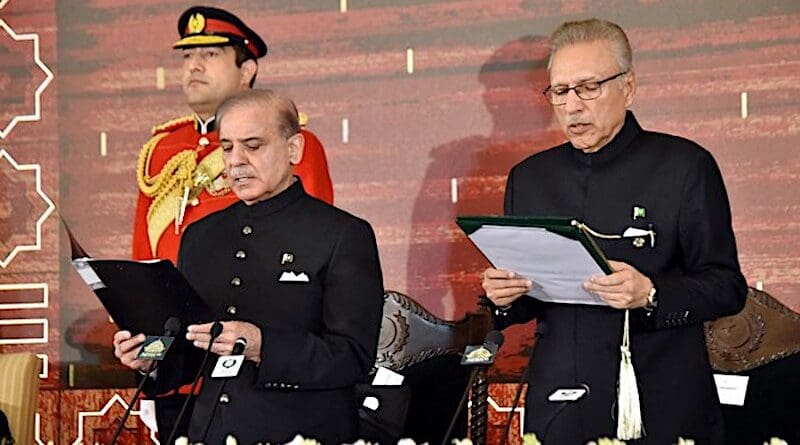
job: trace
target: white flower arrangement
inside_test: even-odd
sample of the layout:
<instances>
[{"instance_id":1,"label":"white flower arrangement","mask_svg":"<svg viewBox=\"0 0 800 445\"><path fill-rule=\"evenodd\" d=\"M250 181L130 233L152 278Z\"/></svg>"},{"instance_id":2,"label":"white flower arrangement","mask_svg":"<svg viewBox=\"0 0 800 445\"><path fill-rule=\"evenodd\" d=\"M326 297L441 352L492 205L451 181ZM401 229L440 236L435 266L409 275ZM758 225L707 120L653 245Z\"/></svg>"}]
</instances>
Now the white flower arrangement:
<instances>
[{"instance_id":1,"label":"white flower arrangement","mask_svg":"<svg viewBox=\"0 0 800 445\"><path fill-rule=\"evenodd\" d=\"M626 445L626 442L615 438L610 438L602 437L594 441L590 441L585 445ZM315 439L306 438L298 434L292 440L284 445L323 445ZM523 445L543 445L534 433L525 433L522 438ZM786 441L776 437L772 437L769 442L764 442L763 445L789 445ZM201 442L190 444L187 437L180 437L175 440L174 445L203 445ZM466 438L464 439L453 439L450 445L474 445L470 439ZM695 441L691 439L686 439L679 437L675 445L695 445ZM397 445L417 445L413 439L406 438L398 440ZM225 440L225 445L238 445L237 439L232 435L228 435ZM377 445L363 440L359 440L349 445ZM426 443L419 445L429 445ZM257 445L264 445L263 443Z\"/></svg>"},{"instance_id":2,"label":"white flower arrangement","mask_svg":"<svg viewBox=\"0 0 800 445\"><path fill-rule=\"evenodd\" d=\"M627 445L624 441L614 438L600 437L602 438L599 438L595 441L591 441L586 444L588 445Z\"/></svg>"},{"instance_id":3,"label":"white flower arrangement","mask_svg":"<svg viewBox=\"0 0 800 445\"><path fill-rule=\"evenodd\" d=\"M541 443L535 433L528 433L524 434L522 439L523 441L523 445L541 445Z\"/></svg>"}]
</instances>

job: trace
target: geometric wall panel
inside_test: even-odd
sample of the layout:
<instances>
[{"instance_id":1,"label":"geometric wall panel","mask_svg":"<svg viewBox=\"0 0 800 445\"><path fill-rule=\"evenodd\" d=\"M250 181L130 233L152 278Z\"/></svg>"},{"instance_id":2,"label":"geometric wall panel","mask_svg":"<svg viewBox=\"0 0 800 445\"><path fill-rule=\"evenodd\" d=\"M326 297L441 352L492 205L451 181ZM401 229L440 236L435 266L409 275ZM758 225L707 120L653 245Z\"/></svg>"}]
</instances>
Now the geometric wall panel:
<instances>
[{"instance_id":1,"label":"geometric wall panel","mask_svg":"<svg viewBox=\"0 0 800 445\"><path fill-rule=\"evenodd\" d=\"M0 267L5 268L19 252L41 250L41 226L55 208L54 204L43 191L41 185L41 167L37 164L31 164L19 165L4 149L0 149L0 189L3 194L0 198ZM47 205L44 211L40 213L42 206L42 202ZM33 176L24 172L33 170ZM35 220L35 230L31 227Z\"/></svg>"},{"instance_id":2,"label":"geometric wall panel","mask_svg":"<svg viewBox=\"0 0 800 445\"><path fill-rule=\"evenodd\" d=\"M13 60L14 56L24 56L22 52L24 48L19 48L19 44L13 43L28 40L33 41L33 62L44 72L45 77L34 91L33 98L33 113L29 111L29 100L25 98L11 98L16 100L3 99L12 102L22 102L21 106L14 109L10 112L0 112L0 138L5 138L18 122L38 121L41 117L41 95L54 76L51 70L41 61L40 56L39 36L35 33L23 34L17 34L4 20L0 19L0 28L6 32L0 32L0 48L3 48L12 60L2 60L2 64L11 75L4 73L0 74L0 89L6 94L15 94L19 91L26 94L32 87L32 83L38 75L35 71L29 71L25 65L21 65L18 60ZM23 77L23 88L9 88L18 76ZM9 36L14 42L9 41ZM0 3L1 8L4 3Z\"/></svg>"}]
</instances>

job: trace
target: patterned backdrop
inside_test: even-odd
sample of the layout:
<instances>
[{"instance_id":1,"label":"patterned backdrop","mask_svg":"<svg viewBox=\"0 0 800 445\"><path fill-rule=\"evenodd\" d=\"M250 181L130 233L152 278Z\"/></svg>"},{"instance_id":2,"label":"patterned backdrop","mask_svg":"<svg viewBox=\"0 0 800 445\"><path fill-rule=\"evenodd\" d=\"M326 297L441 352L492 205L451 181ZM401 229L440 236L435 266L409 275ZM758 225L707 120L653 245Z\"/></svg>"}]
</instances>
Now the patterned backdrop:
<instances>
[{"instance_id":1,"label":"patterned backdrop","mask_svg":"<svg viewBox=\"0 0 800 445\"><path fill-rule=\"evenodd\" d=\"M522 158L563 141L540 90L546 85L547 36L561 21L597 15L619 22L633 42L639 89L633 108L644 128L678 134L698 141L714 154L727 181L743 270L751 285L761 282L767 291L796 311L800 311L800 224L795 216L800 209L800 2L793 0L448 0L341 0L267 1L230 0L211 2L236 12L265 37L271 48L256 83L287 92L310 118L309 125L326 146L338 206L368 219L376 229L387 288L407 293L441 318L458 318L475 309L484 262L453 223L455 215L500 213L506 171ZM179 57L169 49L176 37L175 19L191 2L154 0L0 0L0 352L33 351L45 360L36 443L106 442L130 392L131 376L115 365L109 347L115 326L70 266L62 217L92 256L125 258L129 255L136 188L134 170L138 151L154 124L187 114L179 84ZM511 329L493 378L497 382L513 381L523 366L532 342L530 326ZM492 425L500 425L514 385L492 386ZM147 443L149 433L133 418L124 437L126 443Z\"/></svg>"}]
</instances>

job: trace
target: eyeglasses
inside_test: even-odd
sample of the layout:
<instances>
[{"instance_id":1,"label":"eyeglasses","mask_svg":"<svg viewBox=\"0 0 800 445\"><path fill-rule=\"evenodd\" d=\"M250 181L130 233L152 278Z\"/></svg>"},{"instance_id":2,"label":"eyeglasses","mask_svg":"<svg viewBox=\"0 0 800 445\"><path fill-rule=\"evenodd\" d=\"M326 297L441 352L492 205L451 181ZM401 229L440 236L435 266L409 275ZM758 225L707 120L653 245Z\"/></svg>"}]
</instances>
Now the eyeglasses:
<instances>
[{"instance_id":1,"label":"eyeglasses","mask_svg":"<svg viewBox=\"0 0 800 445\"><path fill-rule=\"evenodd\" d=\"M601 85L628 73L624 71L602 80L596 81L592 81L579 84L572 87L562 86L549 86L542 92L552 105L562 105L566 104L568 95L570 90L574 90L579 99L586 100L592 100L598 98L602 93Z\"/></svg>"}]
</instances>

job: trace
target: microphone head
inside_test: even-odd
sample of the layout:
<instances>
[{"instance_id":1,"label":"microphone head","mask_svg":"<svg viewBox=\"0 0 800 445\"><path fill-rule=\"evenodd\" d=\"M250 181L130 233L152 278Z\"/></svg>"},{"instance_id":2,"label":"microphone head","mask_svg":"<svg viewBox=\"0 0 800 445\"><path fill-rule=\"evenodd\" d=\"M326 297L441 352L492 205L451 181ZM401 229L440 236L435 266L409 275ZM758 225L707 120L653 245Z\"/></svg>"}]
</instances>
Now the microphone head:
<instances>
[{"instance_id":1,"label":"microphone head","mask_svg":"<svg viewBox=\"0 0 800 445\"><path fill-rule=\"evenodd\" d=\"M211 338L214 339L220 335L222 333L223 327L222 323L219 321L215 321L212 325L210 332Z\"/></svg>"},{"instance_id":2,"label":"microphone head","mask_svg":"<svg viewBox=\"0 0 800 445\"><path fill-rule=\"evenodd\" d=\"M178 335L181 329L181 322L179 318L175 316L172 316L167 319L164 325L164 335L166 336L173 337Z\"/></svg>"},{"instance_id":3,"label":"microphone head","mask_svg":"<svg viewBox=\"0 0 800 445\"><path fill-rule=\"evenodd\" d=\"M503 344L504 340L504 335L500 331L496 330L492 330L487 334L485 342L493 344L499 348Z\"/></svg>"},{"instance_id":4,"label":"microphone head","mask_svg":"<svg viewBox=\"0 0 800 445\"><path fill-rule=\"evenodd\" d=\"M247 341L244 337L239 337L235 342L233 348L232 355L238 355L242 354L244 350L247 345Z\"/></svg>"}]
</instances>

